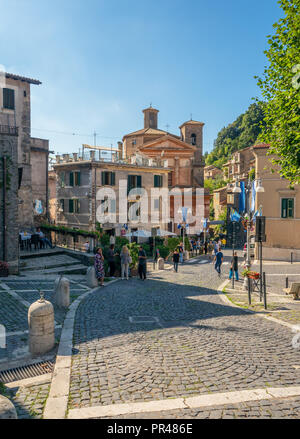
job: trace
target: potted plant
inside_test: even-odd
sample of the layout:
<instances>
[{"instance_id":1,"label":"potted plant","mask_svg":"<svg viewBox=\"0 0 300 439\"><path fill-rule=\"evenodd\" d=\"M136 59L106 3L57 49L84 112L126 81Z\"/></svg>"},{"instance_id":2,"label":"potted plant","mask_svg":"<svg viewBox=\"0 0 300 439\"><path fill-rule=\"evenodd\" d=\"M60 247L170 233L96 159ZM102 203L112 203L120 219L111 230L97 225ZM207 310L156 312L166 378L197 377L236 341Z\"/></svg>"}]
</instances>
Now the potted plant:
<instances>
[{"instance_id":1,"label":"potted plant","mask_svg":"<svg viewBox=\"0 0 300 439\"><path fill-rule=\"evenodd\" d=\"M4 261L0 261L0 277L8 277L9 273L9 268L8 264Z\"/></svg>"},{"instance_id":2,"label":"potted plant","mask_svg":"<svg viewBox=\"0 0 300 439\"><path fill-rule=\"evenodd\" d=\"M248 278L257 280L258 278L259 280L260 274L258 272L252 271L248 271L247 276Z\"/></svg>"}]
</instances>

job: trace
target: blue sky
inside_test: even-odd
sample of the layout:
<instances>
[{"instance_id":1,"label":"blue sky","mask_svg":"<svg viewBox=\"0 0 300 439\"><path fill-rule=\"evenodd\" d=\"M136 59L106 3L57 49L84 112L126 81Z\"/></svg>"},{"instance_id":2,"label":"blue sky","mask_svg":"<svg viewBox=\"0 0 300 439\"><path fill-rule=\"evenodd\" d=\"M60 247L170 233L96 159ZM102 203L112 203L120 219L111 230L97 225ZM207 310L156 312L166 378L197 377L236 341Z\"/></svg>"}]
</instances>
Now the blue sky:
<instances>
[{"instance_id":1,"label":"blue sky","mask_svg":"<svg viewBox=\"0 0 300 439\"><path fill-rule=\"evenodd\" d=\"M266 59L263 52L267 47L267 35L273 32L272 24L283 15L276 0L72 0L0 0L0 62L9 72L40 79L43 84L39 86L32 85L32 136L50 139L50 148L56 152L77 152L82 143L93 143L92 132L97 131L97 145L113 146L125 134L143 127L143 115L141 111L150 104L159 110L159 127L179 134L178 126L193 115L193 119L204 122L204 151L211 150L218 131L247 109L252 102L251 98L260 95L253 75L262 74ZM58 133L76 133L71 135Z\"/></svg>"}]
</instances>

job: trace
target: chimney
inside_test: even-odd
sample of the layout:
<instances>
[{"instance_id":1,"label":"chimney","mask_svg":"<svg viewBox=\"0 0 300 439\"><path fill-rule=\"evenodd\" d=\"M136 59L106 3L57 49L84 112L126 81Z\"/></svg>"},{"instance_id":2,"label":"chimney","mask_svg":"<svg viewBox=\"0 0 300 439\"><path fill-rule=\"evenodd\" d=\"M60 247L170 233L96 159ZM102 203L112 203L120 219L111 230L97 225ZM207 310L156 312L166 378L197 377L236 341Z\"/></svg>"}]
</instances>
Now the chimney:
<instances>
[{"instance_id":1,"label":"chimney","mask_svg":"<svg viewBox=\"0 0 300 439\"><path fill-rule=\"evenodd\" d=\"M61 156L60 155L56 155L56 163L60 163L61 160Z\"/></svg>"},{"instance_id":2,"label":"chimney","mask_svg":"<svg viewBox=\"0 0 300 439\"><path fill-rule=\"evenodd\" d=\"M78 161L78 153L73 153L73 159L74 161Z\"/></svg>"},{"instance_id":3,"label":"chimney","mask_svg":"<svg viewBox=\"0 0 300 439\"><path fill-rule=\"evenodd\" d=\"M123 143L120 141L118 141L118 157L121 161L123 158Z\"/></svg>"},{"instance_id":4,"label":"chimney","mask_svg":"<svg viewBox=\"0 0 300 439\"><path fill-rule=\"evenodd\" d=\"M63 154L63 162L68 162L69 160L69 154Z\"/></svg>"}]
</instances>

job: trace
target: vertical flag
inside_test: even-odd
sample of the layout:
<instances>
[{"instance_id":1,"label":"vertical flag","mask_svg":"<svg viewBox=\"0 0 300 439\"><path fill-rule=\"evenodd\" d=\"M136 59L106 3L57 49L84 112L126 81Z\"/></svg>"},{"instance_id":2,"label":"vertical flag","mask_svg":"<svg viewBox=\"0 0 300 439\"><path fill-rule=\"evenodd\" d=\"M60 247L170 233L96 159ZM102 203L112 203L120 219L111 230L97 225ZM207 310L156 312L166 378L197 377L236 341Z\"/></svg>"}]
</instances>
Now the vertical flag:
<instances>
[{"instance_id":1,"label":"vertical flag","mask_svg":"<svg viewBox=\"0 0 300 439\"><path fill-rule=\"evenodd\" d=\"M245 189L245 185L243 181L240 182L241 193L239 195L239 213L241 213L245 212L246 208L246 202Z\"/></svg>"},{"instance_id":2,"label":"vertical flag","mask_svg":"<svg viewBox=\"0 0 300 439\"><path fill-rule=\"evenodd\" d=\"M252 185L252 189L251 206L251 212L254 212L255 210L255 205L256 193L255 180L253 180Z\"/></svg>"}]
</instances>

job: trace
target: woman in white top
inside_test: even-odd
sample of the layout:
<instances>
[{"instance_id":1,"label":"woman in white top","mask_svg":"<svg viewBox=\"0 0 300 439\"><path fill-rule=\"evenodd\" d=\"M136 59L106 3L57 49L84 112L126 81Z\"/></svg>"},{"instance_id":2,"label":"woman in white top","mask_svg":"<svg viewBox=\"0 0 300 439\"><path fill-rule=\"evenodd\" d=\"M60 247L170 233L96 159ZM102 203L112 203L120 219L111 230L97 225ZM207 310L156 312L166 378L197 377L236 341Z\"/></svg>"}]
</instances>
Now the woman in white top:
<instances>
[{"instance_id":1,"label":"woman in white top","mask_svg":"<svg viewBox=\"0 0 300 439\"><path fill-rule=\"evenodd\" d=\"M126 272L126 278L128 281L128 270L131 259L130 255L129 250L125 244L122 248L120 255L121 261L121 275L122 279L124 279L124 275Z\"/></svg>"}]
</instances>

